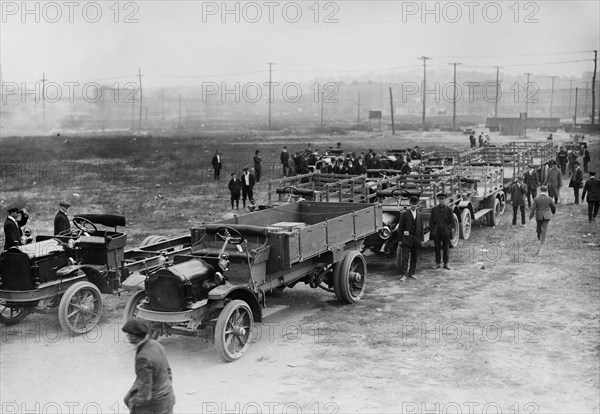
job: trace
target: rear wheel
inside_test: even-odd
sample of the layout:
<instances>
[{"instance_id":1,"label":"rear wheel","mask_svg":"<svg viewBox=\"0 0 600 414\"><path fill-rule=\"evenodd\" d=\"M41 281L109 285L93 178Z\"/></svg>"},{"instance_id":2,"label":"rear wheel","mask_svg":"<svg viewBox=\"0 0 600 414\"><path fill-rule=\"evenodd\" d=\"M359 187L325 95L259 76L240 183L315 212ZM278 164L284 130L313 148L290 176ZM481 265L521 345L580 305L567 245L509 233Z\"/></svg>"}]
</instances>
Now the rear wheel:
<instances>
[{"instance_id":1,"label":"rear wheel","mask_svg":"<svg viewBox=\"0 0 600 414\"><path fill-rule=\"evenodd\" d=\"M365 291L366 287L367 271L366 262L362 254L357 251L353 250L347 252L341 262L336 265L334 276L334 290L338 299L346 303L354 303L361 299Z\"/></svg>"},{"instance_id":2,"label":"rear wheel","mask_svg":"<svg viewBox=\"0 0 600 414\"><path fill-rule=\"evenodd\" d=\"M450 247L453 248L457 246L459 241L460 227L460 225L458 217L455 212L454 214L453 212L454 224L454 229L451 234L450 243Z\"/></svg>"},{"instance_id":3,"label":"rear wheel","mask_svg":"<svg viewBox=\"0 0 600 414\"><path fill-rule=\"evenodd\" d=\"M60 302L58 313L59 321L63 329L74 334L82 334L90 331L98 322L101 316L103 303L101 294L98 288L90 282L83 281L76 283L67 289Z\"/></svg>"},{"instance_id":4,"label":"rear wheel","mask_svg":"<svg viewBox=\"0 0 600 414\"><path fill-rule=\"evenodd\" d=\"M401 272L402 264L402 247L401 242L398 242L396 250L396 254L395 258L396 268L398 272Z\"/></svg>"},{"instance_id":5,"label":"rear wheel","mask_svg":"<svg viewBox=\"0 0 600 414\"><path fill-rule=\"evenodd\" d=\"M499 198L495 198L494 202L494 206L492 210L487 214L488 222L489 226L494 227L498 225L502 208L501 204L502 204Z\"/></svg>"},{"instance_id":6,"label":"rear wheel","mask_svg":"<svg viewBox=\"0 0 600 414\"><path fill-rule=\"evenodd\" d=\"M465 240L468 240L470 236L471 228L471 222L472 222L470 210L466 208L462 210L461 214L460 233L460 237Z\"/></svg>"},{"instance_id":7,"label":"rear wheel","mask_svg":"<svg viewBox=\"0 0 600 414\"><path fill-rule=\"evenodd\" d=\"M4 303L0 303L0 323L7 325L15 324L21 321L26 318L29 313L29 309L25 307L10 305Z\"/></svg>"},{"instance_id":8,"label":"rear wheel","mask_svg":"<svg viewBox=\"0 0 600 414\"><path fill-rule=\"evenodd\" d=\"M253 325L253 316L250 308L247 303L241 300L233 300L226 305L219 315L216 324L214 337L215 347L219 354L227 363L238 359L245 353L249 345L249 341Z\"/></svg>"}]
</instances>

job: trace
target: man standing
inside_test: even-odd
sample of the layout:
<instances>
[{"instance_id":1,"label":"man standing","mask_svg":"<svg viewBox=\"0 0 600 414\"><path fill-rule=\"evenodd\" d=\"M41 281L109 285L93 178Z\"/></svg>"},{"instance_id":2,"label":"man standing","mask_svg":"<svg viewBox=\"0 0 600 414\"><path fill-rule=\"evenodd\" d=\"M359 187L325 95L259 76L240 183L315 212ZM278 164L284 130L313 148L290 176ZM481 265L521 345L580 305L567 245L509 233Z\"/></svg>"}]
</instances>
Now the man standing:
<instances>
[{"instance_id":1,"label":"man standing","mask_svg":"<svg viewBox=\"0 0 600 414\"><path fill-rule=\"evenodd\" d=\"M517 225L517 213L520 208L521 214L521 222L523 226L526 224L525 213L525 196L527 192L527 188L525 186L521 177L519 176L516 181L511 187L511 198L513 206L513 218L512 225Z\"/></svg>"},{"instance_id":2,"label":"man standing","mask_svg":"<svg viewBox=\"0 0 600 414\"><path fill-rule=\"evenodd\" d=\"M253 158L255 175L255 179L256 183L260 182L262 165L261 167L262 159L260 155L260 151L257 149Z\"/></svg>"},{"instance_id":3,"label":"man standing","mask_svg":"<svg viewBox=\"0 0 600 414\"><path fill-rule=\"evenodd\" d=\"M484 145L483 135L481 132L478 138L478 141L479 147L483 147Z\"/></svg>"},{"instance_id":4,"label":"man standing","mask_svg":"<svg viewBox=\"0 0 600 414\"><path fill-rule=\"evenodd\" d=\"M582 201L584 201L587 193L588 211L588 218L590 223L594 221L598 214L599 209L600 205L600 180L595 177L595 172L589 172L590 178L586 182L583 188Z\"/></svg>"},{"instance_id":5,"label":"man standing","mask_svg":"<svg viewBox=\"0 0 600 414\"><path fill-rule=\"evenodd\" d=\"M530 164L528 171L524 172L523 182L527 188L527 198L528 208L531 208L531 199L537 197L537 188L539 187L540 183L537 171L534 170L534 165Z\"/></svg>"},{"instance_id":6,"label":"man standing","mask_svg":"<svg viewBox=\"0 0 600 414\"><path fill-rule=\"evenodd\" d=\"M54 235L58 235L63 232L65 232L71 228L69 219L67 215L67 211L71 204L64 202L65 201L59 203L59 210L56 215L54 221Z\"/></svg>"},{"instance_id":7,"label":"man standing","mask_svg":"<svg viewBox=\"0 0 600 414\"><path fill-rule=\"evenodd\" d=\"M5 238L4 250L7 250L12 247L23 245L22 239L23 233L21 229L27 222L29 217L27 212L24 208L22 210L15 206L12 206L7 209L8 214L3 227Z\"/></svg>"},{"instance_id":8,"label":"man standing","mask_svg":"<svg viewBox=\"0 0 600 414\"><path fill-rule=\"evenodd\" d=\"M582 147L583 149L582 153L583 157L583 162L584 172L587 173L588 173L588 164L591 159L589 151L587 148L587 143L582 143Z\"/></svg>"},{"instance_id":9,"label":"man standing","mask_svg":"<svg viewBox=\"0 0 600 414\"><path fill-rule=\"evenodd\" d=\"M549 196L554 198L554 202L557 204L559 200L560 196L560 190L562 186L562 176L561 172L556 165L555 161L551 159L551 167L548 171L546 184Z\"/></svg>"},{"instance_id":10,"label":"man standing","mask_svg":"<svg viewBox=\"0 0 600 414\"><path fill-rule=\"evenodd\" d=\"M251 203L253 199L253 188L255 184L255 179L254 174L249 173L249 166L244 167L241 182L242 196L243 206L245 209L247 198Z\"/></svg>"},{"instance_id":11,"label":"man standing","mask_svg":"<svg viewBox=\"0 0 600 414\"><path fill-rule=\"evenodd\" d=\"M212 164L214 172L214 180L220 180L220 172L222 168L222 160L220 154L218 150L216 150L215 154L212 159Z\"/></svg>"},{"instance_id":12,"label":"man standing","mask_svg":"<svg viewBox=\"0 0 600 414\"><path fill-rule=\"evenodd\" d=\"M474 136L474 133L471 133L469 137L470 144L470 148L476 148L476 140Z\"/></svg>"},{"instance_id":13,"label":"man standing","mask_svg":"<svg viewBox=\"0 0 600 414\"><path fill-rule=\"evenodd\" d=\"M417 249L422 243L422 228L423 226L421 213L417 211L419 198L415 196L411 196L409 202L409 209L404 210L401 214L398 227L398 238L401 248L400 280L405 281L407 276L416 280L415 272L416 273L417 256L418 254Z\"/></svg>"},{"instance_id":14,"label":"man standing","mask_svg":"<svg viewBox=\"0 0 600 414\"><path fill-rule=\"evenodd\" d=\"M443 249L443 265L445 269L450 270L449 264L449 246L452 233L455 228L454 215L451 209L446 204L447 195L443 193L438 193L437 198L438 204L431 209L429 224L430 234L430 238L433 238L435 249L435 257L436 263L435 268L441 268L441 249Z\"/></svg>"},{"instance_id":15,"label":"man standing","mask_svg":"<svg viewBox=\"0 0 600 414\"><path fill-rule=\"evenodd\" d=\"M574 170L569 183L569 187L573 187L574 197L574 204L579 205L579 191L583 186L583 173L581 169L578 161L574 161Z\"/></svg>"},{"instance_id":16,"label":"man standing","mask_svg":"<svg viewBox=\"0 0 600 414\"><path fill-rule=\"evenodd\" d=\"M241 191L241 187L242 187L240 179L236 177L236 172L231 172L231 178L228 184L228 188L230 192L231 196L231 208L234 209L234 201L235 203L235 209L238 210L239 208L239 203Z\"/></svg>"},{"instance_id":17,"label":"man standing","mask_svg":"<svg viewBox=\"0 0 600 414\"><path fill-rule=\"evenodd\" d=\"M567 169L570 176L574 172L575 166L575 162L579 161L577 160L578 156L574 150L568 152L568 164Z\"/></svg>"},{"instance_id":18,"label":"man standing","mask_svg":"<svg viewBox=\"0 0 600 414\"><path fill-rule=\"evenodd\" d=\"M287 176L287 172L289 157L290 159L289 154L287 151L287 147L283 146L282 152L280 154L280 161L282 165L283 171L283 177Z\"/></svg>"},{"instance_id":19,"label":"man standing","mask_svg":"<svg viewBox=\"0 0 600 414\"><path fill-rule=\"evenodd\" d=\"M536 231L538 239L542 245L545 244L545 239L549 222L553 214L555 214L556 208L555 204L552 199L547 193L548 189L546 186L540 187L540 194L534 199L530 214L530 221L536 215L537 227Z\"/></svg>"},{"instance_id":20,"label":"man standing","mask_svg":"<svg viewBox=\"0 0 600 414\"><path fill-rule=\"evenodd\" d=\"M560 166L560 170L563 175L566 173L566 167L568 159L568 154L566 150L565 150L563 146L560 146L560 150L558 152L556 157L557 161Z\"/></svg>"},{"instance_id":21,"label":"man standing","mask_svg":"<svg viewBox=\"0 0 600 414\"><path fill-rule=\"evenodd\" d=\"M129 319L123 326L121 330L127 334L127 340L136 347L135 365L136 379L133 385L124 398L124 402L132 414L140 413L151 414L172 414L175 401L175 397L172 385L172 372L168 362L164 348L160 343L148 337L149 325L144 319Z\"/></svg>"}]
</instances>

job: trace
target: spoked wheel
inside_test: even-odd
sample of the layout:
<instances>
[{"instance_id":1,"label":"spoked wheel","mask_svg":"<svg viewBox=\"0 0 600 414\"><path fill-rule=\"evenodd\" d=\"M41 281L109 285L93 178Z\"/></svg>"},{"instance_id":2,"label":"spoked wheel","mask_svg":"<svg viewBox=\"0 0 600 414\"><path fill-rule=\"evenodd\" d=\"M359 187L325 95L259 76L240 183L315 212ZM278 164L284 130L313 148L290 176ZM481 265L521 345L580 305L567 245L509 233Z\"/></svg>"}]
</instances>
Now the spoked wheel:
<instances>
[{"instance_id":1,"label":"spoked wheel","mask_svg":"<svg viewBox=\"0 0 600 414\"><path fill-rule=\"evenodd\" d=\"M367 271L366 262L362 254L355 250L346 252L342 261L336 265L334 275L334 290L338 299L346 303L354 303L361 299L366 289Z\"/></svg>"},{"instance_id":2,"label":"spoked wheel","mask_svg":"<svg viewBox=\"0 0 600 414\"><path fill-rule=\"evenodd\" d=\"M464 208L461 213L460 232L460 237L465 240L469 240L472 224L471 225L472 221L470 210L468 208Z\"/></svg>"},{"instance_id":3,"label":"spoked wheel","mask_svg":"<svg viewBox=\"0 0 600 414\"><path fill-rule=\"evenodd\" d=\"M487 216L488 218L488 222L489 226L494 227L498 225L499 223L500 216L502 209L501 202L499 198L495 198L493 210L489 212Z\"/></svg>"},{"instance_id":4,"label":"spoked wheel","mask_svg":"<svg viewBox=\"0 0 600 414\"><path fill-rule=\"evenodd\" d=\"M21 321L26 318L29 313L29 308L25 307L10 305L4 303L0 303L0 323L7 325L15 324Z\"/></svg>"},{"instance_id":5,"label":"spoked wheel","mask_svg":"<svg viewBox=\"0 0 600 414\"><path fill-rule=\"evenodd\" d=\"M140 303L147 297L145 290L139 290L134 293L128 301L125 307L124 313L123 324L128 320L133 318L137 318L138 309L137 308Z\"/></svg>"},{"instance_id":6,"label":"spoked wheel","mask_svg":"<svg viewBox=\"0 0 600 414\"><path fill-rule=\"evenodd\" d=\"M500 206L499 214L503 214L505 210L506 206L506 197L504 192L500 192L499 196Z\"/></svg>"},{"instance_id":7,"label":"spoked wheel","mask_svg":"<svg viewBox=\"0 0 600 414\"><path fill-rule=\"evenodd\" d=\"M103 303L101 294L98 288L90 282L83 281L76 283L67 289L60 302L58 313L59 321L63 329L74 334L82 334L90 331L98 322L101 316Z\"/></svg>"},{"instance_id":8,"label":"spoked wheel","mask_svg":"<svg viewBox=\"0 0 600 414\"><path fill-rule=\"evenodd\" d=\"M460 225L458 217L455 212L454 214L453 212L454 224L454 229L451 234L450 243L450 247L453 248L457 246L459 241L460 227Z\"/></svg>"},{"instance_id":9,"label":"spoked wheel","mask_svg":"<svg viewBox=\"0 0 600 414\"><path fill-rule=\"evenodd\" d=\"M253 326L253 316L250 308L243 300L233 300L226 305L219 315L216 325L214 337L215 347L219 354L227 363L238 359L244 354L248 347L251 333Z\"/></svg>"}]
</instances>

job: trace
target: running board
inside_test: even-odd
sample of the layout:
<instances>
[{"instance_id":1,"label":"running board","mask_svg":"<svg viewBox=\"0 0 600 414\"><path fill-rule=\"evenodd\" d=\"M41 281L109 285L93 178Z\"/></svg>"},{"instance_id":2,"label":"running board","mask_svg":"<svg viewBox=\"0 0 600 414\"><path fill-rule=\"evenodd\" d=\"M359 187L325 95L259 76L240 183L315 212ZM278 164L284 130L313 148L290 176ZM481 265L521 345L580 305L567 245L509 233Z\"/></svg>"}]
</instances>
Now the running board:
<instances>
[{"instance_id":1,"label":"running board","mask_svg":"<svg viewBox=\"0 0 600 414\"><path fill-rule=\"evenodd\" d=\"M278 312L287 308L289 307L285 305L276 305L268 308L263 309L262 314L262 318L264 319Z\"/></svg>"},{"instance_id":2,"label":"running board","mask_svg":"<svg viewBox=\"0 0 600 414\"><path fill-rule=\"evenodd\" d=\"M474 220L476 220L487 214L493 210L490 208L485 208L478 211L474 214Z\"/></svg>"}]
</instances>

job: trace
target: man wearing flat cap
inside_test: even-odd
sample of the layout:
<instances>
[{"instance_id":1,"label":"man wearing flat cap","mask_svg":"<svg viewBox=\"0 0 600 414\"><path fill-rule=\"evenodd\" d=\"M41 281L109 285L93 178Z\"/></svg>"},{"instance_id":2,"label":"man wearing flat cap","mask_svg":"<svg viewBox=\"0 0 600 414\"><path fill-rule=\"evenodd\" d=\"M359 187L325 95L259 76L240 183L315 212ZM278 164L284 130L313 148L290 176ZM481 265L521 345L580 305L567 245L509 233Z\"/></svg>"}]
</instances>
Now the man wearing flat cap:
<instances>
[{"instance_id":1,"label":"man wearing flat cap","mask_svg":"<svg viewBox=\"0 0 600 414\"><path fill-rule=\"evenodd\" d=\"M573 188L574 196L574 204L579 204L579 192L583 185L583 173L581 169L578 161L573 161L573 171L570 178L569 187Z\"/></svg>"},{"instance_id":2,"label":"man wearing flat cap","mask_svg":"<svg viewBox=\"0 0 600 414\"><path fill-rule=\"evenodd\" d=\"M255 184L255 179L254 174L249 172L249 167L245 166L243 169L243 173L241 179L242 200L244 209L246 206L246 200L253 200L253 188Z\"/></svg>"},{"instance_id":3,"label":"man wearing flat cap","mask_svg":"<svg viewBox=\"0 0 600 414\"><path fill-rule=\"evenodd\" d=\"M449 266L449 251L450 239L452 235L452 231L455 230L454 214L451 208L446 205L447 194L438 192L437 197L438 204L431 209L429 224L430 232L430 238L434 240L435 252L435 257L436 263L435 268L440 268L442 257L441 251L443 248L443 265L444 269L451 270Z\"/></svg>"},{"instance_id":4,"label":"man wearing flat cap","mask_svg":"<svg viewBox=\"0 0 600 414\"><path fill-rule=\"evenodd\" d=\"M136 347L135 367L136 379L133 385L124 398L125 403L132 414L172 414L175 401L175 397L172 385L172 374L163 345L148 337L150 328L146 320L134 318L127 321L121 329L126 333L128 341Z\"/></svg>"},{"instance_id":5,"label":"man wearing flat cap","mask_svg":"<svg viewBox=\"0 0 600 414\"><path fill-rule=\"evenodd\" d=\"M600 179L596 178L596 173L589 171L590 178L586 182L583 188L582 201L584 201L587 193L588 211L588 219L591 224L596 218L598 214L600 205Z\"/></svg>"},{"instance_id":6,"label":"man wearing flat cap","mask_svg":"<svg viewBox=\"0 0 600 414\"><path fill-rule=\"evenodd\" d=\"M71 228L69 219L67 215L67 211L70 206L68 202L63 201L59 203L59 210L56 215L54 221L54 235L58 235L61 233L65 234Z\"/></svg>"},{"instance_id":7,"label":"man wearing flat cap","mask_svg":"<svg viewBox=\"0 0 600 414\"><path fill-rule=\"evenodd\" d=\"M406 277L416 279L415 275L417 262L418 249L422 244L422 230L423 226L421 213L417 211L419 200L418 196L411 196L409 200L409 208L403 211L401 214L398 227L398 238L400 245L401 260L400 265L400 280L405 281Z\"/></svg>"},{"instance_id":8,"label":"man wearing flat cap","mask_svg":"<svg viewBox=\"0 0 600 414\"><path fill-rule=\"evenodd\" d=\"M12 206L7 209L8 214L3 227L5 238L4 250L7 250L12 247L22 245L22 239L23 233L21 229L27 222L29 217L27 211L24 209L20 209L16 206Z\"/></svg>"}]
</instances>

